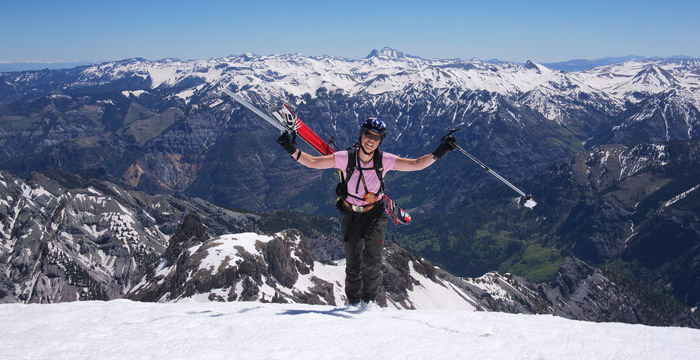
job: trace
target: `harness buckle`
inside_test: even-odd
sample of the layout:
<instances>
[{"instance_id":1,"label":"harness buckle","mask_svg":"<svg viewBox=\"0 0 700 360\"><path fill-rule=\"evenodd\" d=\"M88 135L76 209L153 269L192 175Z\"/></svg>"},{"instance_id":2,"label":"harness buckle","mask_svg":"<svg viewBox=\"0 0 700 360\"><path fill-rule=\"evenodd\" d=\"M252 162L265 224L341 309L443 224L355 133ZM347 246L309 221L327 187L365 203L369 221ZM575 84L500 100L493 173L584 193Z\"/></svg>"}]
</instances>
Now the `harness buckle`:
<instances>
[{"instance_id":1,"label":"harness buckle","mask_svg":"<svg viewBox=\"0 0 700 360\"><path fill-rule=\"evenodd\" d=\"M343 202L346 207L354 212L360 213L364 213L369 211L373 208L375 204L370 204L363 206L353 205L349 203L345 200L343 200Z\"/></svg>"}]
</instances>

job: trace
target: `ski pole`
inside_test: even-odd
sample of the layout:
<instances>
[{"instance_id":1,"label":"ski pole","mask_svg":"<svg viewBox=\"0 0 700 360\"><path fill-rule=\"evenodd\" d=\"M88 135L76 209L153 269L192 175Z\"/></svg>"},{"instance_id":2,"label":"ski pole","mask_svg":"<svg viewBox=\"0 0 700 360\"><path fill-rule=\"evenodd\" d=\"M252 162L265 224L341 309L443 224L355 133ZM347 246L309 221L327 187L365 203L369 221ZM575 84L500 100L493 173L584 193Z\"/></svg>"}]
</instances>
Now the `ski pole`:
<instances>
[{"instance_id":1,"label":"ski pole","mask_svg":"<svg viewBox=\"0 0 700 360\"><path fill-rule=\"evenodd\" d=\"M469 153L461 147L459 145L455 144L457 150L458 150L468 157L489 173L505 184L522 196L525 200L524 206L531 209L538 204L533 199L531 194L526 194L486 165L482 162ZM459 128L450 131L445 137L447 137L451 135L455 132L459 130Z\"/></svg>"}]
</instances>

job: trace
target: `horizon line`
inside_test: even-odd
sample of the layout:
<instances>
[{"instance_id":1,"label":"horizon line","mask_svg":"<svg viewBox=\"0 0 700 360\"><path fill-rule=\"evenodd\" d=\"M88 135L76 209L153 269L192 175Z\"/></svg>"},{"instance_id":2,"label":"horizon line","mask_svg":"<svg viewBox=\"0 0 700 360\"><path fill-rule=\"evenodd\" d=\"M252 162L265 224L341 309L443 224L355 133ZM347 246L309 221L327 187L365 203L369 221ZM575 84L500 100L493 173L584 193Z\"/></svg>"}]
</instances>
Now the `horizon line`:
<instances>
[{"instance_id":1,"label":"horizon line","mask_svg":"<svg viewBox=\"0 0 700 360\"><path fill-rule=\"evenodd\" d=\"M299 55L310 58L325 57L329 57L342 58L352 60L360 60L368 57L373 52L379 49L373 49L367 56L355 59L351 59L344 56L340 56L327 54L321 55L306 55L299 52L281 53L274 53L262 55L256 53L248 52L240 54L232 54L221 57L199 58L182 59L175 57L165 57L158 59L147 58L139 56L129 57L118 59L102 60L89 59L73 60L58 59L48 60L0 60L0 64L4 65L21 64L52 64L75 63L88 63L92 64L114 62L135 59L142 59L150 61L176 60L181 61L192 61L222 59L231 57L251 55L256 56L270 56ZM385 47L380 50L388 49L393 50L408 56L428 60L457 60L462 61L475 59L483 61L496 61L512 63L525 63L529 61L535 62L541 64L550 64L563 63L573 61L591 61L620 58L635 57L643 59L700 59L692 56L680 54L669 56L648 56L632 54L615 56L607 56L596 58L574 58L557 61L547 61L541 62L530 59L523 61L517 61L505 60L497 58L488 58L484 59L473 57L468 59L456 58L439 58L441 57L428 58L403 52L389 47Z\"/></svg>"}]
</instances>

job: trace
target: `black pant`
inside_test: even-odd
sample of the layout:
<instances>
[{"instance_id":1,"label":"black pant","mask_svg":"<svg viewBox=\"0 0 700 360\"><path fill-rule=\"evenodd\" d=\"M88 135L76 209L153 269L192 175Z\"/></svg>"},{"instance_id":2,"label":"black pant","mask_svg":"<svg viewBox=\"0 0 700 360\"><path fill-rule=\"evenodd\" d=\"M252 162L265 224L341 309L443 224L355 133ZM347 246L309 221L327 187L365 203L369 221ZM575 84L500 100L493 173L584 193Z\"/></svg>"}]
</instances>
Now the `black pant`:
<instances>
[{"instance_id":1,"label":"black pant","mask_svg":"<svg viewBox=\"0 0 700 360\"><path fill-rule=\"evenodd\" d=\"M349 211L341 211L341 232L344 242L344 248L346 259L346 272L345 291L349 303L357 303L361 300L368 302L374 300L378 293L381 281L382 259L381 255L388 219L383 207L379 206L366 213L357 213Z\"/></svg>"}]
</instances>

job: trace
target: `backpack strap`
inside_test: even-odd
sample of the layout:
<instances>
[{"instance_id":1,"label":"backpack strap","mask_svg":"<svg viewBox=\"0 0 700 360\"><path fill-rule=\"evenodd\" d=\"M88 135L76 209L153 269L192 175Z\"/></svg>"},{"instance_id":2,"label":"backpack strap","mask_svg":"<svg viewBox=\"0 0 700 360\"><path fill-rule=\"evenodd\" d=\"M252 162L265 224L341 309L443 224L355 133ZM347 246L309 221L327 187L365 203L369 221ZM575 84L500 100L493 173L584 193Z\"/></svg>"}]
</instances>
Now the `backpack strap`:
<instances>
[{"instance_id":1,"label":"backpack strap","mask_svg":"<svg viewBox=\"0 0 700 360\"><path fill-rule=\"evenodd\" d=\"M356 167L357 159L357 152L358 148L354 146L348 149L348 159L346 167L346 176L345 181L349 181L350 178Z\"/></svg>"},{"instance_id":2,"label":"backpack strap","mask_svg":"<svg viewBox=\"0 0 700 360\"><path fill-rule=\"evenodd\" d=\"M384 172L382 160L383 158L383 154L380 150L376 149L373 156L373 166L374 168L381 185L380 184L379 194L383 194L385 186L383 178L383 170Z\"/></svg>"}]
</instances>

